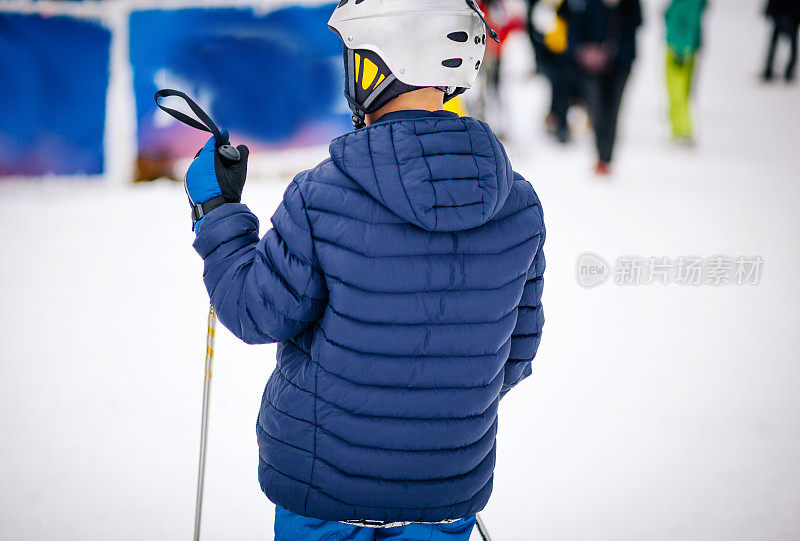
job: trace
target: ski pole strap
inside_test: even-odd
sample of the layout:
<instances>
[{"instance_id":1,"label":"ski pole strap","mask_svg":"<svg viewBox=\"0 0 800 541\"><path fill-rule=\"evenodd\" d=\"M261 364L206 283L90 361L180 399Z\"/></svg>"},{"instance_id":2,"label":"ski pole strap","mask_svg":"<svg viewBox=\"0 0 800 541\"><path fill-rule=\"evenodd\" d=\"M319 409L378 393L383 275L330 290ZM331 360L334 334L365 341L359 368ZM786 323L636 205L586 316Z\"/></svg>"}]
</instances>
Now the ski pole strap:
<instances>
[{"instance_id":1,"label":"ski pole strap","mask_svg":"<svg viewBox=\"0 0 800 541\"><path fill-rule=\"evenodd\" d=\"M180 91L172 89L161 89L155 93L154 98L157 106L166 113L178 120L190 126L200 130L212 133L216 141L218 147L230 143L221 133L208 114L188 96L184 93ZM184 100L200 121L198 121L183 113L174 109L166 107L159 103L159 98L172 96L179 97Z\"/></svg>"}]
</instances>

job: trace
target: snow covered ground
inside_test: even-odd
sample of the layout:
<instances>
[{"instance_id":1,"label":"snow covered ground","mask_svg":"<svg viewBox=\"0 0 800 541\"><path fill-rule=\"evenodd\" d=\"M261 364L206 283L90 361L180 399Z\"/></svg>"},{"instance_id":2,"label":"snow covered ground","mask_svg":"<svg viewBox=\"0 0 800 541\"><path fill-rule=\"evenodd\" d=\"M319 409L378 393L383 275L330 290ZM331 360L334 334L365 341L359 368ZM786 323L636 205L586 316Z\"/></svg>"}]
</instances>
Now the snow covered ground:
<instances>
[{"instance_id":1,"label":"snow covered ground","mask_svg":"<svg viewBox=\"0 0 800 541\"><path fill-rule=\"evenodd\" d=\"M717 1L708 16L707 45L699 70L699 147L691 151L667 145L662 85L659 2L648 2L648 24L625 109L616 177L608 181L591 177L591 143L585 137L566 149L550 144L540 133L546 90L542 81L530 79L525 38L512 45L509 94L515 100L508 147L518 169L535 184L545 207L548 228L545 337L532 376L502 404L495 492L484 516L496 540L790 541L800 538L800 360L798 351L800 242L800 86L763 86L756 80L768 31L755 1ZM192 526L207 306L199 258L193 253L184 193L178 185L109 186L56 183L0 185L0 230L5 231L0 268L0 540L166 540L190 538ZM213 391L204 530L206 540L271 539L272 507L260 492L256 478L255 420L263 386L274 365L274 346L247 347L220 331ZM577 285L575 269L577 256L589 250L612 262L619 256L758 255L765 259L761 285L713 287L603 285L590 291ZM246 191L246 202L266 221L280 199L286 180L251 182Z\"/></svg>"}]
</instances>

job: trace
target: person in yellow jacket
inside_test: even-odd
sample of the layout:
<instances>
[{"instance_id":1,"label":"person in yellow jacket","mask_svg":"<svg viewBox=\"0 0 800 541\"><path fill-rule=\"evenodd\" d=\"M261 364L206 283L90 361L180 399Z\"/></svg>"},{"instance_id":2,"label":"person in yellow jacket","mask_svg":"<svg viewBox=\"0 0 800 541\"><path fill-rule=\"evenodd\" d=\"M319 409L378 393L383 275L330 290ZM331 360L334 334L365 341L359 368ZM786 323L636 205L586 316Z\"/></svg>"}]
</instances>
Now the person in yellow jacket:
<instances>
[{"instance_id":1,"label":"person in yellow jacket","mask_svg":"<svg viewBox=\"0 0 800 541\"><path fill-rule=\"evenodd\" d=\"M564 0L528 0L527 28L536 58L537 70L546 76L551 85L552 93L551 105L546 121L547 130L559 143L567 143L571 138L570 131L567 122L567 115L571 100L577 93L575 87L576 85L571 63L567 55L568 39L567 19L568 15L568 3Z\"/></svg>"},{"instance_id":2,"label":"person in yellow jacket","mask_svg":"<svg viewBox=\"0 0 800 541\"><path fill-rule=\"evenodd\" d=\"M669 112L673 141L680 144L694 144L694 131L690 104L696 58L702 43L702 17L707 4L707 0L672 0L665 13L667 50L666 57L666 80L669 99Z\"/></svg>"}]
</instances>

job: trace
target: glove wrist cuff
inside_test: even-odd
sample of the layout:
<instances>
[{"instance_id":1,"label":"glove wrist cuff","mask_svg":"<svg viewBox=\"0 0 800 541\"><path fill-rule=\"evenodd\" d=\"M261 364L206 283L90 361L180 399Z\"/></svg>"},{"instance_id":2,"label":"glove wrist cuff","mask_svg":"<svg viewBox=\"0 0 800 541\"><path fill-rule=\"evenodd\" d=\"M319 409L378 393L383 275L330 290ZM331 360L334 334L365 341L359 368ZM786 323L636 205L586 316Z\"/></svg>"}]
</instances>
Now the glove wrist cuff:
<instances>
[{"instance_id":1,"label":"glove wrist cuff","mask_svg":"<svg viewBox=\"0 0 800 541\"><path fill-rule=\"evenodd\" d=\"M206 215L217 208L218 208L227 202L225 198L221 195L202 203L192 206L191 211L192 227L193 231L196 230L196 224Z\"/></svg>"}]
</instances>

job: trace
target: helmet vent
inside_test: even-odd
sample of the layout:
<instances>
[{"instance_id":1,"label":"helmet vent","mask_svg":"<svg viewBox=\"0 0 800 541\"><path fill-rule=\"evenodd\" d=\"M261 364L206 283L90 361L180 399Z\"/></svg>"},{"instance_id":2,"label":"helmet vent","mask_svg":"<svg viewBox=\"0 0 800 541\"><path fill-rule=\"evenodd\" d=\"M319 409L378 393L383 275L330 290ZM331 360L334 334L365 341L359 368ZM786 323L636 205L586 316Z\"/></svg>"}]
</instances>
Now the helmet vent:
<instances>
[{"instance_id":1,"label":"helmet vent","mask_svg":"<svg viewBox=\"0 0 800 541\"><path fill-rule=\"evenodd\" d=\"M348 0L341 0L338 4L337 8L339 8L347 4Z\"/></svg>"},{"instance_id":2,"label":"helmet vent","mask_svg":"<svg viewBox=\"0 0 800 541\"><path fill-rule=\"evenodd\" d=\"M469 38L467 32L460 31L458 32L453 32L447 35L450 40L461 43L465 43Z\"/></svg>"},{"instance_id":3,"label":"helmet vent","mask_svg":"<svg viewBox=\"0 0 800 541\"><path fill-rule=\"evenodd\" d=\"M459 58L453 58L442 61L442 65L449 68L456 68L460 67L463 63L463 59Z\"/></svg>"}]
</instances>

